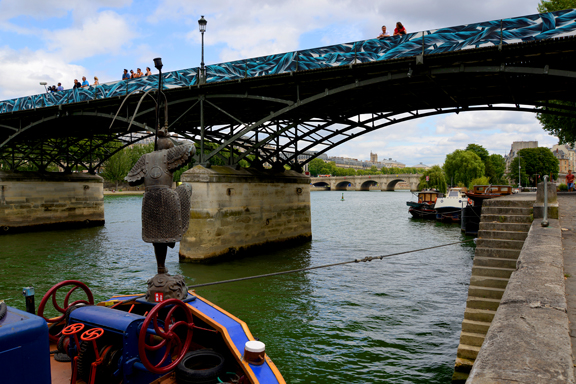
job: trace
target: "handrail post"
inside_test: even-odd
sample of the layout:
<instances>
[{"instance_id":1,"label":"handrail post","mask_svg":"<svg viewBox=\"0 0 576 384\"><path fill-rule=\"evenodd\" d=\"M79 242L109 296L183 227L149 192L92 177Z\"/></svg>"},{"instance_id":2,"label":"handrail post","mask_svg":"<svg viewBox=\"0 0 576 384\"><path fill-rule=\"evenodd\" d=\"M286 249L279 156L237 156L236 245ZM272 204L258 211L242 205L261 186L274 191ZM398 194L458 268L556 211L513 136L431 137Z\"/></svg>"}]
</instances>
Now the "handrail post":
<instances>
[{"instance_id":1,"label":"handrail post","mask_svg":"<svg viewBox=\"0 0 576 384\"><path fill-rule=\"evenodd\" d=\"M542 227L547 227L549 226L548 217L548 190L547 192L548 186L547 187L548 181L548 175L544 175L544 209L543 218L541 224Z\"/></svg>"}]
</instances>

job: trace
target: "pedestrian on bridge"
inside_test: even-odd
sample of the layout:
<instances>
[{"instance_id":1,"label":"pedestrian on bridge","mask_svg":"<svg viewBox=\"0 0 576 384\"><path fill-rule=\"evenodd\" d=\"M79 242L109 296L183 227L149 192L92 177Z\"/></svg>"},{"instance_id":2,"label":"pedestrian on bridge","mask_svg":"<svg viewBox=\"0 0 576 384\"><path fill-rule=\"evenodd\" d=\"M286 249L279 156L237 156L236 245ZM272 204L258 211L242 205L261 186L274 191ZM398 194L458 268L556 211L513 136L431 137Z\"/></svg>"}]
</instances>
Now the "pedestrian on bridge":
<instances>
[{"instance_id":1,"label":"pedestrian on bridge","mask_svg":"<svg viewBox=\"0 0 576 384\"><path fill-rule=\"evenodd\" d=\"M94 76L94 82L93 86L99 85L99 80L97 76Z\"/></svg>"},{"instance_id":2,"label":"pedestrian on bridge","mask_svg":"<svg viewBox=\"0 0 576 384\"><path fill-rule=\"evenodd\" d=\"M124 72L122 76L122 80L126 80L130 79L130 75L128 74L128 70L126 69L124 69Z\"/></svg>"},{"instance_id":3,"label":"pedestrian on bridge","mask_svg":"<svg viewBox=\"0 0 576 384\"><path fill-rule=\"evenodd\" d=\"M64 91L64 89L60 82L58 84L57 91Z\"/></svg>"},{"instance_id":4,"label":"pedestrian on bridge","mask_svg":"<svg viewBox=\"0 0 576 384\"><path fill-rule=\"evenodd\" d=\"M85 76L83 76L82 79L83 80L81 86L83 87L81 88L85 88L89 87L89 82L87 81Z\"/></svg>"},{"instance_id":5,"label":"pedestrian on bridge","mask_svg":"<svg viewBox=\"0 0 576 384\"><path fill-rule=\"evenodd\" d=\"M81 83L76 79L74 79L74 84L73 89L80 88L81 88Z\"/></svg>"},{"instance_id":6,"label":"pedestrian on bridge","mask_svg":"<svg viewBox=\"0 0 576 384\"><path fill-rule=\"evenodd\" d=\"M149 76L152 75L150 68L151 67L146 67L146 71L145 76Z\"/></svg>"},{"instance_id":7,"label":"pedestrian on bridge","mask_svg":"<svg viewBox=\"0 0 576 384\"><path fill-rule=\"evenodd\" d=\"M401 22L397 22L396 25L396 27L394 31L394 36L401 35L406 35L406 33L407 33L405 28Z\"/></svg>"},{"instance_id":8,"label":"pedestrian on bridge","mask_svg":"<svg viewBox=\"0 0 576 384\"><path fill-rule=\"evenodd\" d=\"M383 25L382 28L382 33L377 37L379 38L390 37L389 33L388 35L386 31L386 26Z\"/></svg>"}]
</instances>

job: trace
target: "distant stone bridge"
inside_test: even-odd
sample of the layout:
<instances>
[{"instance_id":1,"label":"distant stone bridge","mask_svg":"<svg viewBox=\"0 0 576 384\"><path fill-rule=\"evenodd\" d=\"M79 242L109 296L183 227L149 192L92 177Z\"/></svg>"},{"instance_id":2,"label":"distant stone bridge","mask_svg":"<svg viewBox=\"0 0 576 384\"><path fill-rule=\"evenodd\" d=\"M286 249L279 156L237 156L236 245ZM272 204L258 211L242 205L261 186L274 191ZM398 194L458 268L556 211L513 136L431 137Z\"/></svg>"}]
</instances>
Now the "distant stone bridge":
<instances>
[{"instance_id":1,"label":"distant stone bridge","mask_svg":"<svg viewBox=\"0 0 576 384\"><path fill-rule=\"evenodd\" d=\"M397 183L402 182L408 183L412 192L418 190L418 186L421 174L397 174L395 175L378 175L356 176L324 177L319 177L311 178L311 184L315 187L328 187L333 191L344 191L348 190L363 191L369 191L373 187L378 186L383 191L393 191Z\"/></svg>"}]
</instances>

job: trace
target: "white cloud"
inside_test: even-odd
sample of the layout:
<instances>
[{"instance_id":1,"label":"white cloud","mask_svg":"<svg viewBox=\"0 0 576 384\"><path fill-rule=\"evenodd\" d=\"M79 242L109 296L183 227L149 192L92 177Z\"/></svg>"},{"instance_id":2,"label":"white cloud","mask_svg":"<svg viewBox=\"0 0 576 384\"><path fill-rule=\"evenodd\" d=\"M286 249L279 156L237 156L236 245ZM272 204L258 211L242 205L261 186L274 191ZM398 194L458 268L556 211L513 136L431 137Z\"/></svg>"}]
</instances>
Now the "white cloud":
<instances>
[{"instance_id":1,"label":"white cloud","mask_svg":"<svg viewBox=\"0 0 576 384\"><path fill-rule=\"evenodd\" d=\"M81 80L82 73L85 73L85 69L81 66L69 64L58 55L41 51L30 51L26 49L18 51L5 47L0 47L0 73L11 74L18 74L18 76L4 76L0 77L0 100L34 94L38 94L44 92L44 87L38 83L43 81L48 82L48 85L55 85L60 81L65 88L72 88L74 78Z\"/></svg>"},{"instance_id":2,"label":"white cloud","mask_svg":"<svg viewBox=\"0 0 576 384\"><path fill-rule=\"evenodd\" d=\"M91 18L86 19L79 28L71 28L52 31L44 31L43 38L47 41L48 49L57 52L64 60L71 61L102 54L107 54L116 55L121 54L127 42L136 37L136 33L131 28L124 18L111 11L104 11Z\"/></svg>"}]
</instances>

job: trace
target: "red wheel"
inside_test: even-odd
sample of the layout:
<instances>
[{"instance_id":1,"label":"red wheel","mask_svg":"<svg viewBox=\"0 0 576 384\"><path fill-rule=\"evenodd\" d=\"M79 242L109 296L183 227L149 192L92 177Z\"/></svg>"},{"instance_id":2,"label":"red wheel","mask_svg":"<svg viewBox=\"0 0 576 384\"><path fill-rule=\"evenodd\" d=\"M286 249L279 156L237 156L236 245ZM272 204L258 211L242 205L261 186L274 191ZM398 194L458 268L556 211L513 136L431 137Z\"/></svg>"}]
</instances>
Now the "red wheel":
<instances>
[{"instance_id":1,"label":"red wheel","mask_svg":"<svg viewBox=\"0 0 576 384\"><path fill-rule=\"evenodd\" d=\"M76 323L67 326L62 330L62 334L66 336L72 335L77 333L84 329L84 324L82 323Z\"/></svg>"},{"instance_id":2,"label":"red wheel","mask_svg":"<svg viewBox=\"0 0 576 384\"><path fill-rule=\"evenodd\" d=\"M88 330L81 335L81 340L84 341L90 341L95 340L102 336L104 332L105 331L101 328L93 328Z\"/></svg>"},{"instance_id":3,"label":"red wheel","mask_svg":"<svg viewBox=\"0 0 576 384\"><path fill-rule=\"evenodd\" d=\"M157 305L150 311L143 323L140 330L138 347L140 359L142 363L148 371L158 374L163 374L167 373L176 367L184 357L191 343L192 337L192 331L194 326L191 312L185 303L177 299L168 299ZM153 365L148 358L147 351L156 352L165 346L165 352L159 362ZM163 328L158 323L158 315L161 310L172 305L165 318ZM147 343L147 335L154 334L164 340L154 346ZM175 321L174 317L175 311L180 307L185 314L186 320ZM186 331L186 336L184 341L174 332L179 328ZM162 366L172 356L173 352L178 354L178 358L174 360L168 365ZM147 329L152 321L153 329Z\"/></svg>"},{"instance_id":4,"label":"red wheel","mask_svg":"<svg viewBox=\"0 0 576 384\"><path fill-rule=\"evenodd\" d=\"M94 303L94 298L89 288L83 282L72 280L68 280L59 283L54 286L45 294L40 303L38 309L38 316L42 317L49 323L59 323L64 317L67 308L73 305L83 303L93 305ZM49 319L44 316L44 311L46 304L50 297L52 298L52 303L55 309L62 314L61 316ZM64 308L60 307L56 300L56 292L62 287L72 285L73 287L66 295L64 301ZM88 300L77 300L70 304L68 302L71 295L77 288L81 288L86 294ZM59 339L60 333L56 335L49 335L50 339L55 342Z\"/></svg>"}]
</instances>

